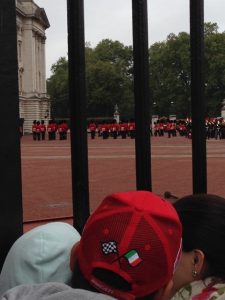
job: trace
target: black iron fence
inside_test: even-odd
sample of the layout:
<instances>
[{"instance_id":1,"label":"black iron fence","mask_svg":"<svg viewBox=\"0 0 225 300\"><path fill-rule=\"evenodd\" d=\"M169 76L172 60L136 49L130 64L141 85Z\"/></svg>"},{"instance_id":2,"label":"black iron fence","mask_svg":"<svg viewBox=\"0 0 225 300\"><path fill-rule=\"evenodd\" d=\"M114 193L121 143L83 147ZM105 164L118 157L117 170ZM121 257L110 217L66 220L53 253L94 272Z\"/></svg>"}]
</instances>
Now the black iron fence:
<instances>
[{"instance_id":1,"label":"black iron fence","mask_svg":"<svg viewBox=\"0 0 225 300\"><path fill-rule=\"evenodd\" d=\"M1 115L0 124L2 132L8 133L1 142L0 151L1 168L0 191L0 267L8 251L13 242L22 234L23 228L21 166L19 122L19 106L18 83L16 13L15 0L0 0L0 88L1 94L0 107ZM84 32L84 0L67 0L68 22L69 84L69 90L71 110L71 148L72 184L74 226L81 231L89 214L89 191L87 137L86 132L86 98L85 75L85 58L84 51L85 47ZM149 128L152 102L150 98L149 87L148 38L147 0L132 0L134 72L134 83L136 134L135 146L136 156L136 189L151 190L151 160ZM192 103L192 145L193 193L207 192L206 163L206 147L204 122L205 112L203 56L203 28L204 20L203 13L204 0L190 0L191 71L192 81L191 87Z\"/></svg>"}]
</instances>

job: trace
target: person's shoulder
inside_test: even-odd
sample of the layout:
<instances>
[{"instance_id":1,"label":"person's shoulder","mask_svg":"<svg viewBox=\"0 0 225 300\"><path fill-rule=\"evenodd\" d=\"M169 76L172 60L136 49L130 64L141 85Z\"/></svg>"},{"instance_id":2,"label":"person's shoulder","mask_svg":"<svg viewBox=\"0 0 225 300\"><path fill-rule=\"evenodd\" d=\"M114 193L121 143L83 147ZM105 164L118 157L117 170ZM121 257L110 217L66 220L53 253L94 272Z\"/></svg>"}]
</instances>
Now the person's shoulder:
<instances>
[{"instance_id":1,"label":"person's shoulder","mask_svg":"<svg viewBox=\"0 0 225 300\"><path fill-rule=\"evenodd\" d=\"M13 300L17 299L30 300L30 299L35 300L43 299L54 300L72 300L76 299L83 300L111 300L115 298L102 294L79 289L74 289L65 284L56 282L51 282L47 283L39 284L25 285L21 285L11 289L6 292L0 300Z\"/></svg>"},{"instance_id":2,"label":"person's shoulder","mask_svg":"<svg viewBox=\"0 0 225 300\"><path fill-rule=\"evenodd\" d=\"M70 287L65 284L56 282L52 282L50 283L29 284L23 284L12 288L5 292L1 299L2 300L10 300L21 299L26 300L33 299L31 300L42 299L48 296L54 295L63 291L68 290L66 289Z\"/></svg>"},{"instance_id":3,"label":"person's shoulder","mask_svg":"<svg viewBox=\"0 0 225 300\"><path fill-rule=\"evenodd\" d=\"M201 299L208 300L212 299L217 300L225 300L225 282L211 277L209 277L203 280L194 281L182 288L173 296L171 300L193 299Z\"/></svg>"},{"instance_id":4,"label":"person's shoulder","mask_svg":"<svg viewBox=\"0 0 225 300\"><path fill-rule=\"evenodd\" d=\"M72 300L76 299L83 300L111 300L116 299L107 295L95 292L79 289L72 289L71 287L71 290L64 291L64 292L61 299L68 300ZM60 298L57 299L53 298L51 299L54 300L60 300Z\"/></svg>"}]
</instances>

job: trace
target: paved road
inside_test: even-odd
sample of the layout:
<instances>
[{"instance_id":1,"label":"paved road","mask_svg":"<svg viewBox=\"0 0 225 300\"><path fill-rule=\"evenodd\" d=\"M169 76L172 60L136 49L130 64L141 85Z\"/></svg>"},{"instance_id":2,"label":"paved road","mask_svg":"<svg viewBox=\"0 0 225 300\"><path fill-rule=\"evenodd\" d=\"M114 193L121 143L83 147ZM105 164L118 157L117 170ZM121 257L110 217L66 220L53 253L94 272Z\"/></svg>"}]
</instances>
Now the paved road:
<instances>
[{"instance_id":1,"label":"paved road","mask_svg":"<svg viewBox=\"0 0 225 300\"><path fill-rule=\"evenodd\" d=\"M69 140L65 141L33 141L31 136L23 136L21 143L23 194L24 222L28 221L48 218L67 217L72 215L71 194L71 186L70 147ZM120 139L114 140L113 139L103 140L99 137L94 140L88 139L89 151L89 160L90 206L92 211L107 194L119 191L135 190L135 159L134 140L128 139L124 140ZM163 195L165 191L169 191L175 195L180 196L192 193L192 179L191 140L183 137L177 137L169 139L166 137L153 137L151 142L152 160L152 165L153 191L159 194ZM224 183L225 173L225 140L208 140L207 145L208 192L217 194L225 197L225 187Z\"/></svg>"}]
</instances>

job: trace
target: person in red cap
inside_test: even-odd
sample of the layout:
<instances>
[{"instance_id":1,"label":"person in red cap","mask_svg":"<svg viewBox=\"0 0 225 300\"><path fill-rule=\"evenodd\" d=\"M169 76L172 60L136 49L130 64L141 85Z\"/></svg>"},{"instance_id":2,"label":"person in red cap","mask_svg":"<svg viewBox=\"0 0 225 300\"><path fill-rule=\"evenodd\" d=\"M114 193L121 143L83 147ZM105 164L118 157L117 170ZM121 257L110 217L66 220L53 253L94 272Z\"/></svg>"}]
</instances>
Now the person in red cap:
<instances>
[{"instance_id":1,"label":"person in red cap","mask_svg":"<svg viewBox=\"0 0 225 300\"><path fill-rule=\"evenodd\" d=\"M89 218L84 228L80 241L71 248L70 267L73 271L73 275L70 287L61 283L20 286L8 291L2 299L30 299L34 300L39 299L65 300L74 299L116 299L123 300L146 299L169 299L172 287L172 278L178 262L182 248L182 227L175 209L170 203L151 192L145 191L133 191L113 194L106 197L97 209Z\"/></svg>"},{"instance_id":2,"label":"person in red cap","mask_svg":"<svg viewBox=\"0 0 225 300\"><path fill-rule=\"evenodd\" d=\"M160 291L161 295L170 291L171 286L171 280L174 272L182 249L181 240L182 228L177 214L171 204L160 197L150 192L144 191L134 191L114 194L105 198L100 206L90 217L85 227L79 245L74 249L76 261L71 266L72 268L74 264L74 274L72 282L72 286L76 288L90 289L96 291L109 295L117 299L140 299L156 293Z\"/></svg>"}]
</instances>

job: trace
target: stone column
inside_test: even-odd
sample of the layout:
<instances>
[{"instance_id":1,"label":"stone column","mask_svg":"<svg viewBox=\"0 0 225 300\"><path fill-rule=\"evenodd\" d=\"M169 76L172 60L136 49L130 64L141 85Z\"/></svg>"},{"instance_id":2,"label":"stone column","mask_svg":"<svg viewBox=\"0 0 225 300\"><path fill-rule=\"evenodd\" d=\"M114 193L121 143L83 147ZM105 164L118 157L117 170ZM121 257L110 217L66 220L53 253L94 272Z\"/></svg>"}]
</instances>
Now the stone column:
<instances>
[{"instance_id":1,"label":"stone column","mask_svg":"<svg viewBox=\"0 0 225 300\"><path fill-rule=\"evenodd\" d=\"M42 45L42 67L41 71L42 75L42 91L45 95L47 91L46 90L46 61L45 46L45 42L46 38L47 37L43 36L41 41Z\"/></svg>"},{"instance_id":2,"label":"stone column","mask_svg":"<svg viewBox=\"0 0 225 300\"><path fill-rule=\"evenodd\" d=\"M39 92L39 66L38 68L39 64L39 47L38 43L39 43L37 32L35 38L35 61L36 75L35 73L36 81L36 92Z\"/></svg>"},{"instance_id":3,"label":"stone column","mask_svg":"<svg viewBox=\"0 0 225 300\"><path fill-rule=\"evenodd\" d=\"M36 69L37 63L36 58L37 52L36 37L36 33L33 29L32 42L32 62L33 66L32 71L33 87L33 91L36 91L37 89L37 80L36 71L37 73Z\"/></svg>"}]
</instances>

